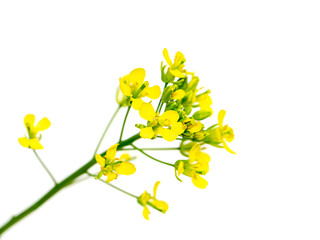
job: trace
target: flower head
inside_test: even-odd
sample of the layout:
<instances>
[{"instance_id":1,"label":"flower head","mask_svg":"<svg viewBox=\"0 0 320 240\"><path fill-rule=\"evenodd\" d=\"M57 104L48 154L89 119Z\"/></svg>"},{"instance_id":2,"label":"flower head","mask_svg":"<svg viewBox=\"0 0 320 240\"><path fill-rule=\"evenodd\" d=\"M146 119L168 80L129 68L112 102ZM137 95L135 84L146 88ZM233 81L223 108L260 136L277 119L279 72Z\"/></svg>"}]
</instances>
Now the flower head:
<instances>
[{"instance_id":1,"label":"flower head","mask_svg":"<svg viewBox=\"0 0 320 240\"><path fill-rule=\"evenodd\" d=\"M94 155L97 162L100 166L101 170L97 176L98 180L103 175L107 176L106 182L108 183L117 178L119 173L120 174L125 175L129 175L134 174L136 170L135 165L127 161L130 160L130 156L127 154L122 154L119 160L119 158L115 158L116 154L117 148L119 144L115 144L108 149L105 156L102 156L98 154Z\"/></svg>"},{"instance_id":2,"label":"flower head","mask_svg":"<svg viewBox=\"0 0 320 240\"><path fill-rule=\"evenodd\" d=\"M151 139L156 137L159 133L166 141L172 141L176 139L179 135L183 133L185 129L184 125L180 122L178 122L179 118L179 114L175 111L171 110L166 111L159 116L159 113L156 113L151 103L143 103L140 108L139 113L141 117L149 122L147 127L140 129L140 136L143 138L147 138Z\"/></svg>"},{"instance_id":3,"label":"flower head","mask_svg":"<svg viewBox=\"0 0 320 240\"><path fill-rule=\"evenodd\" d=\"M179 160L175 163L176 177L181 181L179 177L177 177L181 174L191 177L193 183L196 187L204 189L207 186L208 182L203 178L199 175L206 175L209 170L209 166L210 156L207 154L201 151L200 144L196 144L190 149L189 154L189 160Z\"/></svg>"},{"instance_id":4,"label":"flower head","mask_svg":"<svg viewBox=\"0 0 320 240\"><path fill-rule=\"evenodd\" d=\"M138 197L137 202L144 207L143 211L143 215L146 220L149 220L149 216L150 212L147 206L148 205L165 214L168 209L168 205L165 201L161 201L156 198L156 195L158 187L160 183L160 181L157 181L154 186L153 192L153 196L146 191Z\"/></svg>"},{"instance_id":5,"label":"flower head","mask_svg":"<svg viewBox=\"0 0 320 240\"><path fill-rule=\"evenodd\" d=\"M37 136L39 132L45 130L49 128L51 124L49 120L45 117L40 120L36 126L35 123L35 117L33 114L29 114L25 116L24 120L24 124L28 132L28 137L23 137L18 139L19 142L23 147L35 149L43 149L43 147L40 143L41 135Z\"/></svg>"},{"instance_id":6,"label":"flower head","mask_svg":"<svg viewBox=\"0 0 320 240\"><path fill-rule=\"evenodd\" d=\"M144 81L145 77L145 70L142 68L136 68L127 75L126 75L119 80L120 84L120 88L123 95L127 97L129 97L132 102L132 105L134 109L139 110L140 106L144 102L141 98L145 97L149 97L151 99L156 99L161 95L161 91L159 86L157 85L150 87L149 88L149 83Z\"/></svg>"},{"instance_id":7,"label":"flower head","mask_svg":"<svg viewBox=\"0 0 320 240\"><path fill-rule=\"evenodd\" d=\"M184 64L186 61L186 60L184 56L181 52L178 51L176 54L173 63L169 56L168 50L165 48L163 51L163 55L166 61L169 66L169 70L172 75L179 78L183 78L187 76L185 76L186 70L182 69L184 68Z\"/></svg>"},{"instance_id":8,"label":"flower head","mask_svg":"<svg viewBox=\"0 0 320 240\"><path fill-rule=\"evenodd\" d=\"M210 144L214 146L219 146L219 144L223 144L221 145L229 152L235 154L235 152L231 150L228 146L226 142L232 142L234 138L234 136L233 129L227 125L223 125L223 123L226 112L225 110L221 110L218 115L218 124L215 125L211 127L205 131L209 134L202 140L206 143Z\"/></svg>"}]
</instances>

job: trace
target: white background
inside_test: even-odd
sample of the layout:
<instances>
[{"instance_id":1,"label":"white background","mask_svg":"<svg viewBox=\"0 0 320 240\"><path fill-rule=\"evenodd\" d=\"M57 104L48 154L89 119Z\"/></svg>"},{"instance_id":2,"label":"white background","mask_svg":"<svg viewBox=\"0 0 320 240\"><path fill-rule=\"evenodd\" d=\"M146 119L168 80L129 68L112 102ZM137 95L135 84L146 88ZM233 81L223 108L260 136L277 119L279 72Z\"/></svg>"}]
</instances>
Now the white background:
<instances>
[{"instance_id":1,"label":"white background","mask_svg":"<svg viewBox=\"0 0 320 240\"><path fill-rule=\"evenodd\" d=\"M238 155L232 155L221 149L209 148L207 152L212 156L210 171L206 176L209 184L205 190L195 188L186 176L182 184L175 179L173 169L136 154L139 158L135 162L138 171L133 175L121 177L113 183L137 195L145 190L152 191L154 181L161 180L157 198L169 202L169 211L164 215L152 209L149 222L142 218L142 208L134 199L92 179L62 191L35 212L9 230L1 238L5 240L28 239L161 239L165 238L178 239L320 239L319 148L319 67L320 61L319 6L317 1L174 1L0 1L0 105L1 109L0 128L0 225L44 194L53 184L30 150L21 147L16 140L26 134L22 119L28 113L36 114L37 120L47 116L53 125L43 133L42 143L46 148L38 152L59 181L90 159L102 132L116 107L114 99L119 77L138 67L146 68L146 79L152 84L162 84L159 71L163 48L167 47L172 58L177 50L184 53L187 60L186 66L200 77L201 85L212 90L214 115L207 125L215 123L219 109L227 110L225 121L235 130L235 140L229 145ZM101 152L117 141L124 113L123 108L101 147ZM143 123L136 112L131 113L124 137L136 134L134 123ZM170 152L152 154L170 163L182 157ZM139 141L136 145L147 146L149 142ZM165 142L159 141L157 146L169 146ZM96 165L91 172L99 170Z\"/></svg>"}]
</instances>

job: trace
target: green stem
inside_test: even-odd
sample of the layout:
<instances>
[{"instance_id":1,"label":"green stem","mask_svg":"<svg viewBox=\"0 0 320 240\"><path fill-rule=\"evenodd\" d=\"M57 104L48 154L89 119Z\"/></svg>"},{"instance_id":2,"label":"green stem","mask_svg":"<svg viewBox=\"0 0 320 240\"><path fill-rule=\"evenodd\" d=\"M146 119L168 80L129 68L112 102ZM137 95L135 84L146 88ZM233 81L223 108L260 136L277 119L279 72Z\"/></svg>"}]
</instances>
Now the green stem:
<instances>
[{"instance_id":1,"label":"green stem","mask_svg":"<svg viewBox=\"0 0 320 240\"><path fill-rule=\"evenodd\" d=\"M102 135L98 144L94 152L93 156L95 156L96 152L97 153L100 146L109 128L115 117L119 111L121 107L120 104L119 106L116 111L115 111L108 124Z\"/></svg>"},{"instance_id":2,"label":"green stem","mask_svg":"<svg viewBox=\"0 0 320 240\"><path fill-rule=\"evenodd\" d=\"M119 188L112 184L108 183L105 181L101 179L99 179L100 181L120 191L132 197L137 198L139 197L137 196L136 196L120 188ZM88 172L87 171L87 175L91 177L95 177L97 176L92 174Z\"/></svg>"},{"instance_id":3,"label":"green stem","mask_svg":"<svg viewBox=\"0 0 320 240\"><path fill-rule=\"evenodd\" d=\"M174 167L174 164L171 164L157 159L149 155L142 150L138 148L134 145L131 143L130 145L135 149L137 150L146 156L154 160L163 164L168 165Z\"/></svg>"},{"instance_id":4,"label":"green stem","mask_svg":"<svg viewBox=\"0 0 320 240\"><path fill-rule=\"evenodd\" d=\"M35 155L43 167L49 175L53 181L56 186L58 184L53 175L49 170L41 159L40 157L34 149L33 150L33 151Z\"/></svg>"},{"instance_id":5,"label":"green stem","mask_svg":"<svg viewBox=\"0 0 320 240\"><path fill-rule=\"evenodd\" d=\"M0 228L0 235L3 233L12 226L37 209L62 189L67 186L77 178L82 175L86 173L90 167L92 167L96 162L95 158L93 158L77 170L63 180L52 188L36 202L26 209L17 215L12 217L11 219L2 226ZM140 134L137 134L123 141L119 142L119 144L118 148L120 149L124 147L132 144L132 143L140 138ZM106 150L100 155L104 156L106 154Z\"/></svg>"},{"instance_id":6,"label":"green stem","mask_svg":"<svg viewBox=\"0 0 320 240\"><path fill-rule=\"evenodd\" d=\"M161 97L160 98L158 105L156 109L156 112L160 112L163 104ZM168 84L169 83L165 83L164 87L162 91L162 94L164 90ZM159 109L160 108L160 111L158 111ZM159 107L161 106L161 108Z\"/></svg>"},{"instance_id":7,"label":"green stem","mask_svg":"<svg viewBox=\"0 0 320 240\"><path fill-rule=\"evenodd\" d=\"M140 150L160 150L158 151L165 150L180 150L180 148L140 148ZM133 148L127 149L129 148L124 148L120 150L123 151L125 151L138 150Z\"/></svg>"},{"instance_id":8,"label":"green stem","mask_svg":"<svg viewBox=\"0 0 320 240\"><path fill-rule=\"evenodd\" d=\"M122 137L124 129L128 115L131 108L131 106L129 106L126 113L122 127L120 136L119 141L120 143L122 141Z\"/></svg>"}]
</instances>

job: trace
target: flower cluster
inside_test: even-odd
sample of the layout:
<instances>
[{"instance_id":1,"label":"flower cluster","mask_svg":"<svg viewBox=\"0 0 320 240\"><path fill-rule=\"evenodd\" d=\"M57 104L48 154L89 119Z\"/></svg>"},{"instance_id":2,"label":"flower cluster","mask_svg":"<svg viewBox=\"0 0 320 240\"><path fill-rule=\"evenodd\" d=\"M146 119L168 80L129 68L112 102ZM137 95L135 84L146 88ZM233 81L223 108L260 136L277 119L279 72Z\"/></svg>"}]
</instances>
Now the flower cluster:
<instances>
[{"instance_id":1,"label":"flower cluster","mask_svg":"<svg viewBox=\"0 0 320 240\"><path fill-rule=\"evenodd\" d=\"M107 176L106 182L108 183L112 181L113 180L117 179L118 175L118 174L125 175L130 175L134 173L135 173L136 169L134 165L130 162L127 162L132 158L127 154L122 154L119 158L115 158L117 150L117 148L119 144L116 144L112 146L106 151L105 157L98 154L95 155L95 159L100 166L101 170L98 174L97 177L99 180L103 175Z\"/></svg>"},{"instance_id":2,"label":"flower cluster","mask_svg":"<svg viewBox=\"0 0 320 240\"><path fill-rule=\"evenodd\" d=\"M185 69L185 64L186 60L184 56L181 52L177 52L173 61L170 59L167 49L163 49L163 55L166 61L167 65L161 64L161 78L165 85L161 95L158 86L153 86L153 94L141 94L146 91L150 91L150 88L143 84L145 73L141 68L133 70L129 75L133 72L141 72L141 76L135 91L139 93L136 97L127 93L121 85L122 77L120 80L120 89L124 95L130 97L125 100L129 105L132 104L133 108L139 111L140 117L148 122L145 124L136 124L136 127L140 129L140 137L147 139L154 139L161 137L170 142L178 139L181 140L180 151L184 156L188 156L189 150L189 160L178 160L174 165L176 173L176 177L181 181L178 175L183 174L190 177L194 185L200 188L205 188L208 182L199 175L206 175L209 169L209 155L201 151L200 147L205 144L220 148L224 148L231 153L235 154L228 146L226 142L231 142L234 138L233 129L223 123L226 111L222 109L218 114L218 123L206 129L203 121L213 115L212 100L210 96L211 91L199 86L199 77ZM153 96L149 98L155 100L158 96L160 98L156 111L151 102L144 102L141 98L137 98L138 95L142 96ZM190 141L187 145L185 141Z\"/></svg>"},{"instance_id":3,"label":"flower cluster","mask_svg":"<svg viewBox=\"0 0 320 240\"><path fill-rule=\"evenodd\" d=\"M160 181L155 183L152 196L146 191L138 197L110 184L120 175L132 175L137 171L135 166L131 161L135 159L126 153L116 158L117 151L128 150L136 150L153 160L174 168L175 177L181 182L181 175L190 177L194 186L204 190L209 183L202 177L209 172L210 155L204 152L206 145L224 149L231 153L236 153L226 144L233 141L234 137L233 129L224 123L226 111L221 109L218 113L218 121L209 127L205 127L204 121L213 115L211 91L199 86L200 79L194 72L190 72L185 69L186 59L180 51L176 53L173 62L169 56L167 49L163 49L163 55L167 65L161 62L161 79L164 85L163 90L157 85L149 86L149 82L145 81L146 73L143 68L137 68L119 79L119 86L117 94L117 100L119 107L115 115L121 107L128 107L122 127L119 142L113 145L101 154L96 154L109 125L103 135L94 154L94 158L89 162L87 166L96 161L100 166L100 171L96 174L91 174L85 170L87 174L103 181L101 177L106 176L105 182L117 189L137 199L138 203L143 207L143 217L148 220L150 212L148 206L164 213L168 210L168 204L155 198ZM41 137L38 133L50 127L50 121L44 117L35 127L35 116L29 113L23 120L28 132L28 137L19 138L19 143L24 147L35 149L42 149L40 142ZM170 149L152 148L147 149L137 147L132 143L140 138L154 140L160 137L169 142L180 141L179 147ZM135 124L140 131L130 138L122 141L122 135L131 106L140 116L145 122ZM145 150L178 150L187 159L171 159L173 162L165 162L145 153ZM158 100L157 107L153 107L153 101ZM46 169L56 184L57 184L51 173ZM124 146L132 147L127 150Z\"/></svg>"}]
</instances>

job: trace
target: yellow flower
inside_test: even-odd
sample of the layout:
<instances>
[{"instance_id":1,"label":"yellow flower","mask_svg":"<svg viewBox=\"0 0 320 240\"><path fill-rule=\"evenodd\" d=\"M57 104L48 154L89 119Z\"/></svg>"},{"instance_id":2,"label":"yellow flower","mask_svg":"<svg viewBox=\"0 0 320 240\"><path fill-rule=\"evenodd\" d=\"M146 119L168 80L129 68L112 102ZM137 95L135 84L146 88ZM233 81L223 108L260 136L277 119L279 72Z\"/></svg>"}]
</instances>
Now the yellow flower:
<instances>
[{"instance_id":1,"label":"yellow flower","mask_svg":"<svg viewBox=\"0 0 320 240\"><path fill-rule=\"evenodd\" d=\"M148 97L151 99L156 99L161 95L161 91L159 86L157 85L150 87L148 82L144 82L145 76L145 70L142 68L137 68L132 71L127 75L119 79L121 92L126 96L131 98L132 102L132 105L134 109L139 110L140 106L144 101L140 98L144 97Z\"/></svg>"},{"instance_id":2,"label":"yellow flower","mask_svg":"<svg viewBox=\"0 0 320 240\"><path fill-rule=\"evenodd\" d=\"M153 107L150 103L143 103L140 108L139 113L141 117L149 122L148 126L140 130L140 135L142 138L146 138L150 139L156 137L159 133L166 141L171 141L175 140L178 136L184 132L185 126L180 122L178 122L179 118L179 114L175 111L171 110L165 111L160 117L158 112L157 114Z\"/></svg>"},{"instance_id":3,"label":"yellow flower","mask_svg":"<svg viewBox=\"0 0 320 240\"><path fill-rule=\"evenodd\" d=\"M43 147L40 143L41 135L39 136L36 135L40 132L49 128L51 124L49 120L47 118L43 118L39 121L37 125L35 127L35 117L33 114L29 114L25 116L24 120L24 124L28 132L28 137L23 137L18 139L19 142L23 147L35 149L43 149Z\"/></svg>"},{"instance_id":4,"label":"yellow flower","mask_svg":"<svg viewBox=\"0 0 320 240\"><path fill-rule=\"evenodd\" d=\"M200 144L196 144L190 149L189 154L189 160L179 160L175 163L176 175L177 179L181 181L178 177L181 174L191 177L193 184L197 187L202 189L206 188L208 182L203 178L199 175L206 175L209 170L209 166L210 156L207 154L201 151Z\"/></svg>"},{"instance_id":5,"label":"yellow flower","mask_svg":"<svg viewBox=\"0 0 320 240\"><path fill-rule=\"evenodd\" d=\"M156 195L158 187L160 183L160 181L157 181L154 186L153 192L153 196L146 191L138 197L137 202L144 207L143 212L143 217L147 220L149 220L149 216L150 212L147 206L148 205L154 208L163 213L167 213L166 212L168 209L168 205L165 201L161 201L157 199L156 200Z\"/></svg>"},{"instance_id":6,"label":"yellow flower","mask_svg":"<svg viewBox=\"0 0 320 240\"><path fill-rule=\"evenodd\" d=\"M184 62L186 62L186 60L184 56L181 52L178 51L175 56L173 64L169 56L168 50L165 48L164 47L163 54L163 55L166 61L169 66L169 70L172 75L179 78L183 78L187 76L185 76L186 70L182 69L184 68Z\"/></svg>"},{"instance_id":7,"label":"yellow flower","mask_svg":"<svg viewBox=\"0 0 320 240\"><path fill-rule=\"evenodd\" d=\"M209 97L210 90L198 95L196 95L194 101L199 103L200 110L196 112L193 114L194 118L198 120L202 120L212 115L213 111L211 107L212 103L212 100L210 96Z\"/></svg>"},{"instance_id":8,"label":"yellow flower","mask_svg":"<svg viewBox=\"0 0 320 240\"><path fill-rule=\"evenodd\" d=\"M234 136L233 129L227 125L223 125L223 123L226 112L225 110L221 110L218 114L218 127L215 125L207 130L208 136L204 138L203 142L210 144L214 146L220 146L218 145L222 143L223 147L229 152L233 154L235 154L235 152L231 150L228 146L226 142L232 142L234 138Z\"/></svg>"},{"instance_id":9,"label":"yellow flower","mask_svg":"<svg viewBox=\"0 0 320 240\"><path fill-rule=\"evenodd\" d=\"M120 174L125 175L129 175L134 174L136 170L135 165L127 161L131 159L129 155L127 154L121 154L120 159L116 158L115 159L117 148L119 144L115 144L108 149L105 156L102 157L101 155L97 154L95 156L96 162L100 165L101 169L101 170L97 176L97 178L101 178L102 175L108 176L106 182L108 183L117 178L119 173Z\"/></svg>"}]
</instances>

